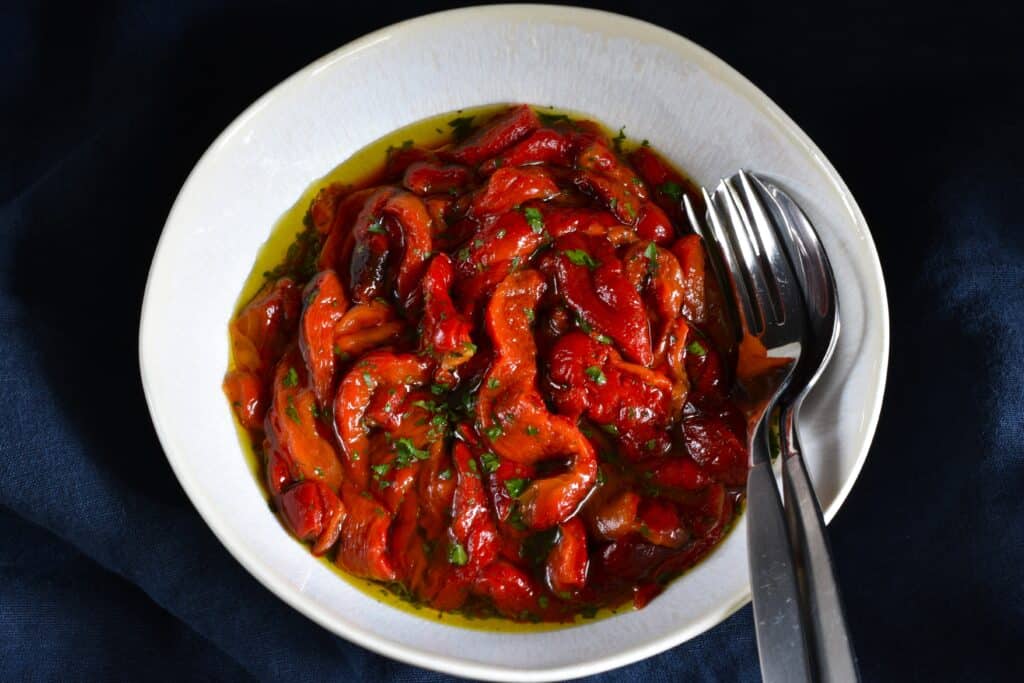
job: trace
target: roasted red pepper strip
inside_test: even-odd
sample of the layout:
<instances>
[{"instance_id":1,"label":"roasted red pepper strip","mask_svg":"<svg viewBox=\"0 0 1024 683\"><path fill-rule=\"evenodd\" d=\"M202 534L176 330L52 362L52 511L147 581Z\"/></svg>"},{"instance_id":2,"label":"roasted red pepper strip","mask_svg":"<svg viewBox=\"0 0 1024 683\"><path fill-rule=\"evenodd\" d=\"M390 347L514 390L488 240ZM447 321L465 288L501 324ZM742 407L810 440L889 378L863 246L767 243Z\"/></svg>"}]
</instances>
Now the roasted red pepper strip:
<instances>
[{"instance_id":1,"label":"roasted red pepper strip","mask_svg":"<svg viewBox=\"0 0 1024 683\"><path fill-rule=\"evenodd\" d=\"M423 274L432 249L431 229L431 218L422 200L411 193L402 192L392 196L383 207L383 213L394 218L401 233L400 237L392 236L392 239L398 239L403 246L403 256L398 268L395 285L399 302L410 308L410 297Z\"/></svg>"},{"instance_id":2,"label":"roasted red pepper strip","mask_svg":"<svg viewBox=\"0 0 1024 683\"><path fill-rule=\"evenodd\" d=\"M572 165L572 156L573 146L571 140L557 131L545 128L535 131L528 137L504 152L501 156L490 159L481 165L480 172L487 174L492 173L501 167L510 167L544 163L567 167Z\"/></svg>"},{"instance_id":3,"label":"roasted red pepper strip","mask_svg":"<svg viewBox=\"0 0 1024 683\"><path fill-rule=\"evenodd\" d=\"M560 337L551 351L550 363L551 395L560 412L574 420L585 415L618 439L625 455L633 460L664 453L670 449L671 443L667 431L671 409L672 382L659 373L624 361L613 348L576 331Z\"/></svg>"},{"instance_id":4,"label":"roasted red pepper strip","mask_svg":"<svg viewBox=\"0 0 1024 683\"><path fill-rule=\"evenodd\" d=\"M305 304L301 319L300 350L312 377L314 391L320 405L326 407L333 397L332 391L334 380L335 361L334 344L335 327L344 315L348 307L348 301L340 281L333 270L327 270L316 275L306 287L303 296Z\"/></svg>"},{"instance_id":5,"label":"roasted red pepper strip","mask_svg":"<svg viewBox=\"0 0 1024 683\"><path fill-rule=\"evenodd\" d=\"M230 325L229 330L232 347L232 355L237 369L254 373L262 378L266 378L287 346L298 324L301 307L301 289L291 278L281 278L263 290L246 306Z\"/></svg>"},{"instance_id":6,"label":"roasted red pepper strip","mask_svg":"<svg viewBox=\"0 0 1024 683\"><path fill-rule=\"evenodd\" d=\"M334 349L340 360L347 360L375 347L385 346L397 340L406 329L406 322L397 319L394 309L386 303L379 300L364 304L359 304L350 308L334 327Z\"/></svg>"},{"instance_id":7,"label":"roasted red pepper strip","mask_svg":"<svg viewBox=\"0 0 1024 683\"><path fill-rule=\"evenodd\" d=\"M612 245L606 239L569 233L556 241L554 255L549 267L560 293L584 322L613 339L627 356L644 365L649 365L654 361L650 332L645 308L636 290L628 279Z\"/></svg>"},{"instance_id":8,"label":"roasted red pepper strip","mask_svg":"<svg viewBox=\"0 0 1024 683\"><path fill-rule=\"evenodd\" d=\"M547 560L546 573L548 583L556 594L566 593L580 589L585 585L589 563L587 548L586 530L581 519L577 517L559 525L559 538Z\"/></svg>"},{"instance_id":9,"label":"roasted red pepper strip","mask_svg":"<svg viewBox=\"0 0 1024 683\"><path fill-rule=\"evenodd\" d=\"M248 429L261 429L266 409L266 399L263 382L257 373L245 371L233 370L226 375L223 385L223 389L243 426Z\"/></svg>"},{"instance_id":10,"label":"roasted red pepper strip","mask_svg":"<svg viewBox=\"0 0 1024 683\"><path fill-rule=\"evenodd\" d=\"M683 426L690 455L699 466L725 484L737 486L745 483L747 470L747 452L741 440L722 419L710 416L695 416L684 421Z\"/></svg>"},{"instance_id":11,"label":"roasted red pepper strip","mask_svg":"<svg viewBox=\"0 0 1024 683\"><path fill-rule=\"evenodd\" d=\"M406 169L402 183L404 187L418 195L424 195L449 192L465 188L473 179L472 171L467 167L455 164L443 165L422 161L413 163Z\"/></svg>"},{"instance_id":12,"label":"roasted red pepper strip","mask_svg":"<svg viewBox=\"0 0 1024 683\"><path fill-rule=\"evenodd\" d=\"M362 304L384 294L384 281L386 274L389 251L391 246L387 229L382 219L383 208L395 193L394 189L386 187L375 192L368 197L356 218L351 231L354 239L354 246L351 253L349 290L353 301Z\"/></svg>"},{"instance_id":13,"label":"roasted red pepper strip","mask_svg":"<svg viewBox=\"0 0 1024 683\"><path fill-rule=\"evenodd\" d=\"M548 412L536 386L536 347L530 330L533 311L543 291L543 281L537 271L523 271L509 275L496 290L487 309L486 327L495 351L495 359L483 382L477 403L477 427L497 454L516 462L531 463L556 457L569 457L571 464L565 473L539 479L529 483L518 497L521 504L524 524L533 528L544 529L564 521L572 516L596 480L597 460L593 447L571 421Z\"/></svg>"},{"instance_id":14,"label":"roasted red pepper strip","mask_svg":"<svg viewBox=\"0 0 1024 683\"><path fill-rule=\"evenodd\" d=\"M321 556L328 551L338 539L345 516L345 508L336 494L321 481L303 481L284 491L279 498L279 505L283 516L295 535L302 540L314 542L313 553Z\"/></svg>"},{"instance_id":15,"label":"roasted red pepper strip","mask_svg":"<svg viewBox=\"0 0 1024 683\"><path fill-rule=\"evenodd\" d=\"M530 200L544 200L555 196L560 192L559 187L544 168L526 167L522 168L501 168L491 175L483 192L474 198L470 212L477 217L503 214Z\"/></svg>"},{"instance_id":16,"label":"roasted red pepper strip","mask_svg":"<svg viewBox=\"0 0 1024 683\"><path fill-rule=\"evenodd\" d=\"M449 156L464 164L475 165L499 153L527 136L539 126L539 120L535 112L528 105L521 105L511 109L487 124L449 152Z\"/></svg>"},{"instance_id":17,"label":"roasted red pepper strip","mask_svg":"<svg viewBox=\"0 0 1024 683\"><path fill-rule=\"evenodd\" d=\"M629 225L636 225L643 205L648 198L647 189L639 176L627 166L601 140L595 140L580 151L577 161L580 173L576 182L580 187L602 199L622 223Z\"/></svg>"},{"instance_id":18,"label":"roasted red pepper strip","mask_svg":"<svg viewBox=\"0 0 1024 683\"><path fill-rule=\"evenodd\" d=\"M450 258L445 254L439 254L433 258L422 281L424 307L419 348L421 352L437 360L441 375L434 374L439 379L451 380L450 371L467 361L476 350L471 337L472 323L455 310L450 291L454 277L454 271Z\"/></svg>"},{"instance_id":19,"label":"roasted red pepper strip","mask_svg":"<svg viewBox=\"0 0 1024 683\"><path fill-rule=\"evenodd\" d=\"M699 201L699 193L694 191L693 185L672 168L668 163L648 146L642 146L629 155L629 160L650 189L653 200L680 226L688 225L681 203L683 196L690 193L692 200Z\"/></svg>"},{"instance_id":20,"label":"roasted red pepper strip","mask_svg":"<svg viewBox=\"0 0 1024 683\"><path fill-rule=\"evenodd\" d=\"M449 562L462 568L458 572L468 578L473 578L485 567L496 559L498 547L498 534L481 477L482 469L465 443L458 442L453 447L452 454L457 480L452 510L453 514L448 552Z\"/></svg>"},{"instance_id":21,"label":"roasted red pepper strip","mask_svg":"<svg viewBox=\"0 0 1024 683\"><path fill-rule=\"evenodd\" d=\"M681 238L672 245L671 250L676 257L681 270L683 298L681 305L683 314L690 320L694 322L703 322L705 318L705 259L703 247L700 237L696 235L689 235Z\"/></svg>"},{"instance_id":22,"label":"roasted red pepper strip","mask_svg":"<svg viewBox=\"0 0 1024 683\"><path fill-rule=\"evenodd\" d=\"M267 455L281 458L288 466L291 481L298 481L306 479L323 482L335 491L342 481L342 470L327 427L319 419L320 414L314 393L308 386L307 372L298 351L293 348L280 360L275 374L273 402L266 415L265 426L271 452Z\"/></svg>"},{"instance_id":23,"label":"roasted red pepper strip","mask_svg":"<svg viewBox=\"0 0 1024 683\"><path fill-rule=\"evenodd\" d=\"M429 382L429 364L424 359L411 355L379 351L368 354L355 364L339 385L333 409L335 425L345 458L346 475L356 486L367 487L370 475L370 429L381 424L381 420L372 415L371 404L375 397L386 399L389 406L399 406L412 387L424 385ZM394 413L394 408L386 412Z\"/></svg>"},{"instance_id":24,"label":"roasted red pepper strip","mask_svg":"<svg viewBox=\"0 0 1024 683\"><path fill-rule=\"evenodd\" d=\"M341 531L341 540L336 557L338 565L356 576L384 581L393 581L397 576L388 551L388 538L393 516L363 488L345 482L340 493L347 512Z\"/></svg>"}]
</instances>

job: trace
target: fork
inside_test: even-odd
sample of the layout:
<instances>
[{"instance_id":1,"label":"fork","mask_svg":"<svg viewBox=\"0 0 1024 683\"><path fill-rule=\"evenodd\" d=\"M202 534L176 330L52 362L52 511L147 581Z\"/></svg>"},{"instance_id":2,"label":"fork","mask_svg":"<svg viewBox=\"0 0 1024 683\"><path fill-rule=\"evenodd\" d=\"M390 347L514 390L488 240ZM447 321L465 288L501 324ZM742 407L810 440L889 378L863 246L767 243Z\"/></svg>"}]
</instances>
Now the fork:
<instances>
[{"instance_id":1,"label":"fork","mask_svg":"<svg viewBox=\"0 0 1024 683\"><path fill-rule=\"evenodd\" d=\"M702 237L724 293L732 299L740 339L737 383L744 395L742 401L748 422L748 444L751 456L747 485L748 549L756 633L763 680L769 683L789 683L813 680L795 566L785 516L772 467L767 429L762 428L764 419L791 378L802 349L804 334L804 305L797 280L762 203L752 200L748 179L741 175L721 182L712 196L702 190L707 210L707 228L699 221L688 197L683 204L695 231ZM762 372L741 376L739 368L761 365Z\"/></svg>"}]
</instances>

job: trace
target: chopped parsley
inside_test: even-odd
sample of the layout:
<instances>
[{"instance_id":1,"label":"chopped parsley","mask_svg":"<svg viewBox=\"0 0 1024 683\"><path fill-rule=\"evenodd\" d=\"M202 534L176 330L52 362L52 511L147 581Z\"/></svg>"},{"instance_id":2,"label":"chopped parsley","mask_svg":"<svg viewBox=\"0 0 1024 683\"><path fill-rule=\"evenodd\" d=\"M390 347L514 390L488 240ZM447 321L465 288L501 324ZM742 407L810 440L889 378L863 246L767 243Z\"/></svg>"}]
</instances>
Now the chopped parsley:
<instances>
[{"instance_id":1,"label":"chopped parsley","mask_svg":"<svg viewBox=\"0 0 1024 683\"><path fill-rule=\"evenodd\" d=\"M555 114L540 112L537 113L542 126L551 126L560 122L572 123L572 120L566 114Z\"/></svg>"},{"instance_id":2,"label":"chopped parsley","mask_svg":"<svg viewBox=\"0 0 1024 683\"><path fill-rule=\"evenodd\" d=\"M626 141L627 137L625 133L625 126L621 126L618 133L613 139L612 137L612 142L616 152L621 153L622 151L622 144Z\"/></svg>"},{"instance_id":3,"label":"chopped parsley","mask_svg":"<svg viewBox=\"0 0 1024 683\"><path fill-rule=\"evenodd\" d=\"M600 367L596 366L591 366L585 369L585 374L598 385L601 386L607 383L607 379Z\"/></svg>"},{"instance_id":4,"label":"chopped parsley","mask_svg":"<svg viewBox=\"0 0 1024 683\"><path fill-rule=\"evenodd\" d=\"M403 437L395 440L396 461L400 467L405 466L415 461L429 459L430 455L429 451L422 449L416 447L411 439Z\"/></svg>"},{"instance_id":5,"label":"chopped parsley","mask_svg":"<svg viewBox=\"0 0 1024 683\"><path fill-rule=\"evenodd\" d=\"M676 201L681 201L683 194L683 187L677 183L670 181L668 181L659 186L658 189L660 193Z\"/></svg>"},{"instance_id":6,"label":"chopped parsley","mask_svg":"<svg viewBox=\"0 0 1024 683\"><path fill-rule=\"evenodd\" d=\"M695 355L699 357L705 356L707 352L703 345L699 341L695 340L686 346L688 352Z\"/></svg>"},{"instance_id":7,"label":"chopped parsley","mask_svg":"<svg viewBox=\"0 0 1024 683\"><path fill-rule=\"evenodd\" d=\"M489 427L484 430L484 434L491 440L495 440L503 435L503 429L498 425L494 425Z\"/></svg>"},{"instance_id":8,"label":"chopped parsley","mask_svg":"<svg viewBox=\"0 0 1024 683\"><path fill-rule=\"evenodd\" d=\"M289 367L288 371L285 377L282 382L285 387L293 387L297 386L298 382L298 376L297 372L294 367Z\"/></svg>"},{"instance_id":9,"label":"chopped parsley","mask_svg":"<svg viewBox=\"0 0 1024 683\"><path fill-rule=\"evenodd\" d=\"M604 424L606 425L601 425L601 429L607 433L613 436L618 436L620 432L616 425L612 424Z\"/></svg>"},{"instance_id":10,"label":"chopped parsley","mask_svg":"<svg viewBox=\"0 0 1024 683\"><path fill-rule=\"evenodd\" d=\"M292 397L289 396L287 400L286 415L296 423L301 424L297 409L294 404Z\"/></svg>"},{"instance_id":11,"label":"chopped parsley","mask_svg":"<svg viewBox=\"0 0 1024 683\"><path fill-rule=\"evenodd\" d=\"M386 229L383 226L383 222L381 218L375 218L366 231L370 233L386 235L387 233Z\"/></svg>"},{"instance_id":12,"label":"chopped parsley","mask_svg":"<svg viewBox=\"0 0 1024 683\"><path fill-rule=\"evenodd\" d=\"M391 468L391 463L382 463L380 464L371 466L371 468L377 477L383 476L389 472Z\"/></svg>"},{"instance_id":13,"label":"chopped parsley","mask_svg":"<svg viewBox=\"0 0 1024 683\"><path fill-rule=\"evenodd\" d=\"M523 210L523 212L527 222L534 233L539 234L543 233L545 227L542 214L539 210L533 207L528 207Z\"/></svg>"},{"instance_id":14,"label":"chopped parsley","mask_svg":"<svg viewBox=\"0 0 1024 683\"><path fill-rule=\"evenodd\" d=\"M657 260L658 256L658 250L657 246L654 242L650 242L643 252L649 262L649 270L652 276L657 275L658 269L658 264Z\"/></svg>"},{"instance_id":15,"label":"chopped parsley","mask_svg":"<svg viewBox=\"0 0 1024 683\"><path fill-rule=\"evenodd\" d=\"M458 541L453 541L449 544L448 553L448 561L452 564L458 566L464 566L468 561L468 555L464 547Z\"/></svg>"},{"instance_id":16,"label":"chopped parsley","mask_svg":"<svg viewBox=\"0 0 1024 683\"><path fill-rule=\"evenodd\" d=\"M498 456L490 452L485 452L480 457L481 463L485 472L492 473L498 469L500 462Z\"/></svg>"},{"instance_id":17,"label":"chopped parsley","mask_svg":"<svg viewBox=\"0 0 1024 683\"><path fill-rule=\"evenodd\" d=\"M535 426L530 425L525 428L525 433L530 436L535 436L539 434L540 430Z\"/></svg>"},{"instance_id":18,"label":"chopped parsley","mask_svg":"<svg viewBox=\"0 0 1024 683\"><path fill-rule=\"evenodd\" d=\"M498 379L492 377L492 378L488 379L487 384L487 389L496 389L500 386L500 382Z\"/></svg>"},{"instance_id":19,"label":"chopped parsley","mask_svg":"<svg viewBox=\"0 0 1024 683\"><path fill-rule=\"evenodd\" d=\"M438 474L438 476L441 480L447 481L451 479L452 475L451 468L447 468Z\"/></svg>"},{"instance_id":20,"label":"chopped parsley","mask_svg":"<svg viewBox=\"0 0 1024 683\"><path fill-rule=\"evenodd\" d=\"M532 323L535 321L535 314L533 308L524 307L523 312L526 318L527 322Z\"/></svg>"},{"instance_id":21,"label":"chopped parsley","mask_svg":"<svg viewBox=\"0 0 1024 683\"><path fill-rule=\"evenodd\" d=\"M590 256L586 251L578 249L570 249L562 252L569 260L572 263L576 265L585 266L591 269L595 269L601 264Z\"/></svg>"},{"instance_id":22,"label":"chopped parsley","mask_svg":"<svg viewBox=\"0 0 1024 683\"><path fill-rule=\"evenodd\" d=\"M460 141L469 136L473 129L473 124L474 116L462 116L449 121L447 125L453 132L453 136L456 141Z\"/></svg>"},{"instance_id":23,"label":"chopped parsley","mask_svg":"<svg viewBox=\"0 0 1024 683\"><path fill-rule=\"evenodd\" d=\"M518 498L525 489L528 483L528 480L524 478L512 478L505 481L505 487L509 494L513 498Z\"/></svg>"}]
</instances>

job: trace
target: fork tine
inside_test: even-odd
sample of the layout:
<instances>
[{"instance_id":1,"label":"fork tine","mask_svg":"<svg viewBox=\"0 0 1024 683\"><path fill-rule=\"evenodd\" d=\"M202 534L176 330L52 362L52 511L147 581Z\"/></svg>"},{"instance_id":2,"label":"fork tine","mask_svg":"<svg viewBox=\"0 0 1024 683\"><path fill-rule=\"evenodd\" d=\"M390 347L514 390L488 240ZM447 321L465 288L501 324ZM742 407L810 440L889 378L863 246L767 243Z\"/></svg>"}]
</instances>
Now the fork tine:
<instances>
[{"instance_id":1,"label":"fork tine","mask_svg":"<svg viewBox=\"0 0 1024 683\"><path fill-rule=\"evenodd\" d=\"M743 170L724 183L753 244L751 251L757 254L761 265L751 264L756 270L754 277L756 282L765 284L765 288L757 291L765 293L767 298L762 301L762 310L768 317L770 305L771 322L777 325L785 323L787 315L799 315L805 306L787 251L780 245L776 225L768 216L769 211L762 198L753 187L749 177Z\"/></svg>"},{"instance_id":2,"label":"fork tine","mask_svg":"<svg viewBox=\"0 0 1024 683\"><path fill-rule=\"evenodd\" d=\"M792 251L783 245L792 242L779 230L789 230L788 223L772 220L767 214L771 211L766 204L767 195L762 194L755 189L752 175L741 169L739 175L745 194L752 206L756 206L756 211L759 218L757 224L765 248L778 255L778 259L771 259L773 273L783 309L798 316L804 315L806 303L802 287L794 268ZM799 248L804 248L802 243Z\"/></svg>"},{"instance_id":3,"label":"fork tine","mask_svg":"<svg viewBox=\"0 0 1024 683\"><path fill-rule=\"evenodd\" d=\"M759 335L766 330L767 324L765 309L768 304L768 288L753 245L746 215L740 202L733 196L726 180L722 178L713 195L716 205L727 218L722 222L723 228L718 238L725 244L730 245L736 259L736 267L737 279L744 284L742 292L745 298L745 311L748 329L754 336Z\"/></svg>"},{"instance_id":4,"label":"fork tine","mask_svg":"<svg viewBox=\"0 0 1024 683\"><path fill-rule=\"evenodd\" d=\"M747 283L743 275L744 271L727 236L726 221L723 221L716 204L706 190L701 188L707 209L707 216L711 234L702 236L709 249L715 251L723 268L719 278L726 279L725 289L734 298L735 310L740 314L739 332L749 328L753 321L757 320L747 288Z\"/></svg>"}]
</instances>

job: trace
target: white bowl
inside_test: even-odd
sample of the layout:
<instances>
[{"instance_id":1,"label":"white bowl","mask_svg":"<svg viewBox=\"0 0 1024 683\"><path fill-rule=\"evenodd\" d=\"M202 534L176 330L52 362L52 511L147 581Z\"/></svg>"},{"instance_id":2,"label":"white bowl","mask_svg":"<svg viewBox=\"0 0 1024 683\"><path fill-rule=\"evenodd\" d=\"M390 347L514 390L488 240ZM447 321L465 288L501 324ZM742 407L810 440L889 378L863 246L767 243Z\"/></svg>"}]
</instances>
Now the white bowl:
<instances>
[{"instance_id":1,"label":"white bowl","mask_svg":"<svg viewBox=\"0 0 1024 683\"><path fill-rule=\"evenodd\" d=\"M803 434L810 472L828 519L832 517L848 493L866 456L880 410L888 355L888 313L879 263L865 220L841 178L807 136L762 93L718 58L682 37L641 21L602 12L552 6L491 6L435 14L388 27L350 43L303 69L254 103L221 134L192 171L169 216L153 260L143 307L139 344L142 379L154 424L171 466L197 509L228 550L261 582L288 603L333 632L377 652L416 665L475 678L519 680L564 679L607 670L661 652L716 625L750 599L744 521L713 554L642 610L554 632L511 634L474 631L425 620L377 602L341 580L290 537L271 514L245 461L220 384L228 356L227 324L240 288L273 224L311 183L364 145L407 123L465 106L514 101L556 106L585 113L651 142L705 185L744 166L773 176L795 195L816 225L835 266L842 306L843 333L831 366L804 411Z\"/></svg>"}]
</instances>

